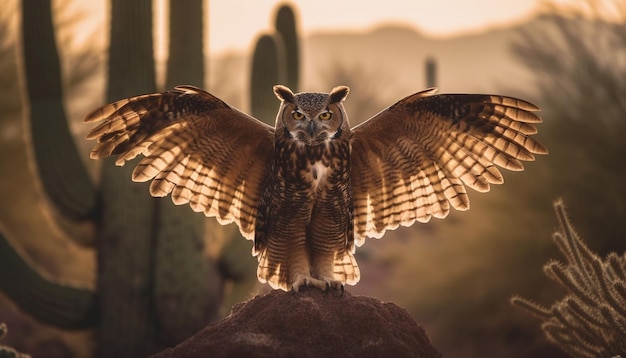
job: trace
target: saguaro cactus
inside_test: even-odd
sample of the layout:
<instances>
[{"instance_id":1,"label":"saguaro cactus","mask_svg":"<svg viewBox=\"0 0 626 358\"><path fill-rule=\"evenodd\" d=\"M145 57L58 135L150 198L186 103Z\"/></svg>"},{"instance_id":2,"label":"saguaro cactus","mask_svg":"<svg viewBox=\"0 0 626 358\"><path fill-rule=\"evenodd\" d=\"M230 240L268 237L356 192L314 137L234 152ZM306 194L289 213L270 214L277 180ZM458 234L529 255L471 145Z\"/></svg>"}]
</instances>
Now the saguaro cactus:
<instances>
[{"instance_id":1,"label":"saguaro cactus","mask_svg":"<svg viewBox=\"0 0 626 358\"><path fill-rule=\"evenodd\" d=\"M285 58L286 74L285 84L294 91L298 91L299 83L299 69L300 65L299 58L299 44L297 32L295 15L293 9L288 5L282 5L277 12L275 20L275 28L277 32L281 37L283 41Z\"/></svg>"},{"instance_id":2,"label":"saguaro cactus","mask_svg":"<svg viewBox=\"0 0 626 358\"><path fill-rule=\"evenodd\" d=\"M24 258L17 253L6 236L4 227L0 226L0 289L10 297L25 311L39 320L58 327L69 329L80 329L93 327L96 321L96 305L94 293L85 288L67 286L50 280L43 276L26 262Z\"/></svg>"},{"instance_id":3,"label":"saguaro cactus","mask_svg":"<svg viewBox=\"0 0 626 358\"><path fill-rule=\"evenodd\" d=\"M130 181L132 165L117 169L111 160L104 163L100 189L94 186L80 160L67 125L67 118L64 110L59 60L55 44L50 1L23 0L24 59L30 104L30 125L35 157L44 190L61 214L75 220L91 220L95 222L98 266L97 292L63 285L49 280L30 267L0 233L0 287L24 310L44 322L66 328L96 327L97 333L97 355L105 357L145 356L183 339L217 316L222 297L223 279L218 275L217 264L209 264L203 259L203 218L185 207L175 207L168 199L151 199L146 185ZM152 37L152 0L111 0L111 36L107 93L108 101L156 90ZM188 0L183 11L173 6L172 36L194 33L193 40L182 45L174 40L173 63L168 79L203 86L202 0ZM15 280L15 272L20 273L20 280ZM177 17L188 17L186 22Z\"/></svg>"},{"instance_id":4,"label":"saguaro cactus","mask_svg":"<svg viewBox=\"0 0 626 358\"><path fill-rule=\"evenodd\" d=\"M205 70L204 44L203 19L204 15L203 0L179 0L170 2L170 14L169 18L170 22L169 43L169 56L167 64L166 82L165 87L169 89L177 85L186 84L203 87Z\"/></svg>"},{"instance_id":5,"label":"saguaro cactus","mask_svg":"<svg viewBox=\"0 0 626 358\"><path fill-rule=\"evenodd\" d=\"M156 233L154 265L154 299L161 339L167 344L175 344L188 337L200 329L209 321L218 318L219 310L222 299L224 280L218 270L218 264L207 259L203 254L205 217L191 211L188 206L175 206L168 197L157 201L156 222L160 224ZM166 90L180 84L187 84L204 87L204 72L203 0L179 0L170 2L169 58L167 63Z\"/></svg>"},{"instance_id":6,"label":"saguaro cactus","mask_svg":"<svg viewBox=\"0 0 626 358\"><path fill-rule=\"evenodd\" d=\"M27 93L30 104L31 132L35 158L42 185L48 197L60 212L72 219L87 219L96 208L96 191L79 156L67 124L67 118L63 103L63 90L61 82L60 62L55 43L50 1L22 0L22 20L24 65L27 81Z\"/></svg>"},{"instance_id":7,"label":"saguaro cactus","mask_svg":"<svg viewBox=\"0 0 626 358\"><path fill-rule=\"evenodd\" d=\"M251 108L251 113L256 117L273 126L278 105L271 90L273 85L280 84L287 84L292 90L297 91L299 80L299 47L294 13L290 6L284 5L278 9L275 22L276 29L274 33L261 35L257 41L253 55L250 88Z\"/></svg>"},{"instance_id":8,"label":"saguaro cactus","mask_svg":"<svg viewBox=\"0 0 626 358\"><path fill-rule=\"evenodd\" d=\"M284 51L282 41L280 37L268 34L264 34L257 41L253 56L250 88L251 94L251 109L252 115L270 125L274 125L274 122L277 108L277 103L275 97L272 92L272 87L277 84L284 82L285 76L285 70Z\"/></svg>"},{"instance_id":9,"label":"saguaro cactus","mask_svg":"<svg viewBox=\"0 0 626 358\"><path fill-rule=\"evenodd\" d=\"M435 58L431 57L426 58L425 67L426 86L427 88L436 87L437 85L437 64Z\"/></svg>"},{"instance_id":10,"label":"saguaro cactus","mask_svg":"<svg viewBox=\"0 0 626 358\"><path fill-rule=\"evenodd\" d=\"M103 164L101 181L102 203L101 215L98 219L98 229L96 235L98 266L97 287L100 300L98 336L98 351L101 356L139 356L146 355L160 348L157 342L157 322L151 306L152 275L155 235L159 223L155 222L156 209L156 199L146 195L148 188L144 183L133 183L128 180L132 171L132 165L121 168L115 167L114 160L110 159ZM111 0L111 30L106 101L110 102L125 97L156 91L152 35L152 0L139 0L130 2L122 0Z\"/></svg>"},{"instance_id":11,"label":"saguaro cactus","mask_svg":"<svg viewBox=\"0 0 626 358\"><path fill-rule=\"evenodd\" d=\"M95 213L97 193L79 157L67 125L66 114L63 105L63 91L61 83L60 63L54 40L51 5L50 1L22 0L22 19L24 66L27 82L27 91L30 104L30 125L34 156L37 162L42 186L50 200L61 214L76 220L89 218ZM2 235L0 254L0 287L8 294L26 311L40 320L65 328L83 328L93 324L95 320L93 313L95 302L95 295L86 289L71 287L47 280L27 264L12 248Z\"/></svg>"}]
</instances>

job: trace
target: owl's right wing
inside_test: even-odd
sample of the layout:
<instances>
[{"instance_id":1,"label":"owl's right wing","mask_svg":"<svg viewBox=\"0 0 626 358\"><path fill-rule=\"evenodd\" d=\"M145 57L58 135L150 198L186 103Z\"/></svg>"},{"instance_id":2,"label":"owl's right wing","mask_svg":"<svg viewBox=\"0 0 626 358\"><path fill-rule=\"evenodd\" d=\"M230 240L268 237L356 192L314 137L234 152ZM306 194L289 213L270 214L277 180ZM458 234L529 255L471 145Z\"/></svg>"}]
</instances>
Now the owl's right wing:
<instances>
[{"instance_id":1,"label":"owl's right wing","mask_svg":"<svg viewBox=\"0 0 626 358\"><path fill-rule=\"evenodd\" d=\"M355 237L358 245L367 237L381 237L387 229L396 229L399 225L408 226L416 221L427 222L432 217L442 218L448 215L451 207L460 210L468 210L469 204L466 186L481 192L489 191L491 184L501 184L503 179L498 167L510 170L523 170L522 161L534 160L534 154L547 154L547 149L531 136L537 132L535 125L542 120L534 112L539 109L531 103L515 98L496 95L466 94L450 94L434 95L435 89L430 89L404 98L355 128L351 131L351 170L354 204Z\"/></svg>"},{"instance_id":2,"label":"owl's right wing","mask_svg":"<svg viewBox=\"0 0 626 358\"><path fill-rule=\"evenodd\" d=\"M120 100L97 109L85 117L84 122L103 122L91 130L86 138L98 140L90 155L94 159L117 155L116 165L121 166L141 153L144 157L133 171L132 180L140 182L152 180L149 191L153 196L162 197L171 193L174 204L189 204L193 210L218 219L221 224L236 222L243 236L250 240L254 238L255 223L261 188L269 170L274 144L273 128L231 107L223 101L200 89L192 86L178 86L172 91L138 96Z\"/></svg>"}]
</instances>

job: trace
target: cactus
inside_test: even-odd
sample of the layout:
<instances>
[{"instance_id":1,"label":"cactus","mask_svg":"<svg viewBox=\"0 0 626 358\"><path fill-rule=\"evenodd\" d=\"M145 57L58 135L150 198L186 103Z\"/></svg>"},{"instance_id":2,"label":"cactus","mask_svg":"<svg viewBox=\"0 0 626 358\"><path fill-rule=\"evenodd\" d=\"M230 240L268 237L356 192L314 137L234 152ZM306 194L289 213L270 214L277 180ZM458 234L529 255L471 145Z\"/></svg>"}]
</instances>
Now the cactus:
<instances>
[{"instance_id":1,"label":"cactus","mask_svg":"<svg viewBox=\"0 0 626 358\"><path fill-rule=\"evenodd\" d=\"M97 288L99 299L99 326L97 331L98 355L105 357L120 356L144 356L161 348L157 342L157 323L150 300L155 236L159 223L155 221L156 200L147 195L148 188L144 183L139 184L130 182L133 164L117 169L112 158L103 163L101 178L102 206L96 238L98 265ZM152 8L150 0L127 1L121 0L111 0L111 38L110 42L106 102L142 93L154 92L156 88L152 36Z\"/></svg>"},{"instance_id":2,"label":"cactus","mask_svg":"<svg viewBox=\"0 0 626 358\"><path fill-rule=\"evenodd\" d=\"M167 344L175 344L195 333L208 322L218 318L224 283L216 264L203 256L205 216L191 212L188 206L176 206L167 198L158 202L157 222L161 225L156 238L154 270L155 307L161 332L161 337ZM166 90L180 84L187 84L204 87L204 72L203 0L179 0L170 4L170 25L169 58L167 63Z\"/></svg>"},{"instance_id":3,"label":"cactus","mask_svg":"<svg viewBox=\"0 0 626 358\"><path fill-rule=\"evenodd\" d=\"M251 94L251 111L252 115L270 125L274 125L274 121L277 109L277 101L271 90L274 85L285 82L285 69L284 50L282 40L279 36L264 34L257 41L253 56L250 88Z\"/></svg>"},{"instance_id":4,"label":"cactus","mask_svg":"<svg viewBox=\"0 0 626 358\"><path fill-rule=\"evenodd\" d=\"M429 88L435 87L437 86L436 82L436 75L437 65L436 60L432 57L428 57L426 60L425 67L426 87Z\"/></svg>"},{"instance_id":5,"label":"cactus","mask_svg":"<svg viewBox=\"0 0 626 358\"><path fill-rule=\"evenodd\" d=\"M87 289L78 287L72 287L58 283L45 277L35 269L15 250L6 234L6 229L0 226L0 286L5 294L14 299L21 308L39 320L65 329L80 329L94 326L96 319L96 302L95 295Z\"/></svg>"},{"instance_id":6,"label":"cactus","mask_svg":"<svg viewBox=\"0 0 626 358\"><path fill-rule=\"evenodd\" d=\"M170 24L169 56L167 64L166 85L166 89L170 89L177 85L186 84L202 87L204 86L204 57L203 50L204 46L203 21L203 0L179 0L175 2L173 0L170 5L170 14L169 18Z\"/></svg>"},{"instance_id":7,"label":"cactus","mask_svg":"<svg viewBox=\"0 0 626 358\"><path fill-rule=\"evenodd\" d=\"M257 41L253 55L250 85L250 108L252 115L268 124L273 126L277 109L277 104L271 90L274 84L287 84L292 90L297 91L299 80L299 47L294 13L290 6L284 5L278 9L275 21L276 31L272 34L262 34Z\"/></svg>"},{"instance_id":8,"label":"cactus","mask_svg":"<svg viewBox=\"0 0 626 358\"><path fill-rule=\"evenodd\" d=\"M52 19L52 12L49 1L22 0L22 21L24 61L24 67L27 79L27 92L30 103L31 128L33 149L43 188L48 197L61 214L75 220L87 219L92 216L96 207L96 191L79 156L67 124L67 118L63 103L63 90L61 82L60 63L55 43Z\"/></svg>"},{"instance_id":9,"label":"cactus","mask_svg":"<svg viewBox=\"0 0 626 358\"><path fill-rule=\"evenodd\" d=\"M278 9L275 21L275 28L277 33L282 37L284 47L286 72L285 70L286 79L284 84L294 91L298 91L299 83L299 46L296 28L296 22L294 12L289 5L283 5Z\"/></svg>"},{"instance_id":10,"label":"cactus","mask_svg":"<svg viewBox=\"0 0 626 358\"><path fill-rule=\"evenodd\" d=\"M568 217L562 200L557 200L554 205L560 228L552 235L554 240L567 262L552 260L544 266L544 271L549 278L565 287L569 292L564 298L548 307L517 296L510 299L513 304L526 310L543 320L542 328L547 338L573 357L617 357L626 351L626 254L620 255L611 252L604 261L594 252L589 249L574 229Z\"/></svg>"},{"instance_id":11,"label":"cactus","mask_svg":"<svg viewBox=\"0 0 626 358\"><path fill-rule=\"evenodd\" d=\"M96 192L74 146L74 142L67 126L66 116L62 101L63 95L58 54L54 43L51 6L50 1L24 0L22 4L22 19L24 62L24 67L28 84L27 92L30 100L31 134L35 159L41 164L38 168L42 185L51 201L63 215L76 219L85 219L92 215L96 206ZM93 310L95 295L87 290L68 286L48 280L27 264L12 247L4 236L0 235L1 254L0 259L0 287L24 310L40 320L65 328L82 328L94 323Z\"/></svg>"},{"instance_id":12,"label":"cactus","mask_svg":"<svg viewBox=\"0 0 626 358\"><path fill-rule=\"evenodd\" d=\"M68 128L63 103L59 57L55 46L50 1L24 0L22 4L25 69L31 108L30 116L34 157L38 166L43 188L61 215L76 220L92 220L96 225L96 240L98 265L97 292L61 284L49 279L32 268L0 233L0 288L25 311L44 322L64 328L97 327L96 351L99 356L145 356L185 338L217 316L222 298L223 280L217 268L221 263L210 264L203 259L203 216L196 215L186 207L176 207L167 199L150 198L146 184L133 183L130 178L131 165L117 169L110 159L103 165L100 189L94 186L80 160ZM108 101L156 90L152 37L152 0L111 0L111 37L107 94ZM172 36L193 33L194 42L174 41L168 81L184 82L202 86L203 81L202 20L201 0L190 0L184 9L173 8ZM17 273L22 280L14 280Z\"/></svg>"}]
</instances>

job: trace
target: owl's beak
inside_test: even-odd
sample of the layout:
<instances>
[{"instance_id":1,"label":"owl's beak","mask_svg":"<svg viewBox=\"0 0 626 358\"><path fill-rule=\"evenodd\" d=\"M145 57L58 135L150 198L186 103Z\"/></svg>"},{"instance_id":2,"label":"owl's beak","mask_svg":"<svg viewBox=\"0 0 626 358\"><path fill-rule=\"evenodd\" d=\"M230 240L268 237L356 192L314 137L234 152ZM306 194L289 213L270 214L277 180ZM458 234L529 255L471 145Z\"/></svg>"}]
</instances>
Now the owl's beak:
<instances>
[{"instance_id":1,"label":"owl's beak","mask_svg":"<svg viewBox=\"0 0 626 358\"><path fill-rule=\"evenodd\" d=\"M310 120L306 128L306 131L309 136L310 139L313 139L317 132L317 125L314 121Z\"/></svg>"}]
</instances>

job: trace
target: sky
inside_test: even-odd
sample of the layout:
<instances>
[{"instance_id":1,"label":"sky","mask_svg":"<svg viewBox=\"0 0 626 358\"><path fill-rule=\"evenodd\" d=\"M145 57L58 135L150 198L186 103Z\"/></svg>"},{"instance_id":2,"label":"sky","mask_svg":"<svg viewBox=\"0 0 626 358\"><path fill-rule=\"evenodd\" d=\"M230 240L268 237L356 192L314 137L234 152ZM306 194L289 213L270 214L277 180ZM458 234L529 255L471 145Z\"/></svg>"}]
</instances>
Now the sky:
<instances>
[{"instance_id":1,"label":"sky","mask_svg":"<svg viewBox=\"0 0 626 358\"><path fill-rule=\"evenodd\" d=\"M380 24L391 23L399 23L411 26L430 36L443 37L454 36L462 33L480 31L493 26L501 26L513 22L520 22L536 13L543 6L544 0L396 0L373 1L352 0L302 0L288 2L296 6L299 29L305 34L317 31L348 30L363 31ZM211 0L209 4L209 42L212 50L220 52L230 49L246 49L260 32L271 28L276 8L286 0ZM585 0L559 0L558 3L579 3Z\"/></svg>"},{"instance_id":2,"label":"sky","mask_svg":"<svg viewBox=\"0 0 626 358\"><path fill-rule=\"evenodd\" d=\"M381 24L398 23L410 26L429 36L438 37L449 37L469 32L477 32L490 28L524 21L539 11L546 0L387 0L374 2L361 0L207 0L209 5L205 10L208 14L208 41L211 54L218 54L223 52L249 50L259 34L271 29L276 8L281 4L286 2L294 5L300 33L304 35L314 32L339 30L364 31ZM73 0L73 4L77 9L85 12L92 28L101 26L104 22L104 16L108 13L107 0ZM166 0L155 0L155 22L160 25L166 17L163 10ZM556 0L557 3L579 4L586 0ZM156 38L162 38L165 33L163 28ZM165 45L156 43L157 51ZM85 31L86 38L91 31ZM181 2L185 0L173 0Z\"/></svg>"},{"instance_id":3,"label":"sky","mask_svg":"<svg viewBox=\"0 0 626 358\"><path fill-rule=\"evenodd\" d=\"M441 1L431 0L387 0L374 2L359 0L304 0L290 2L296 6L300 30L307 34L314 31L351 30L365 30L382 23L400 23L412 26L431 36L450 36L469 31L478 31L489 26L503 25L511 21L518 22L528 17L538 9L540 2L535 0L445 0ZM252 0L218 1L214 0L209 3L210 29L209 34L210 46L217 51L248 46L259 32L271 28L276 7L285 1L277 0ZM220 31L230 35L223 36Z\"/></svg>"}]
</instances>

